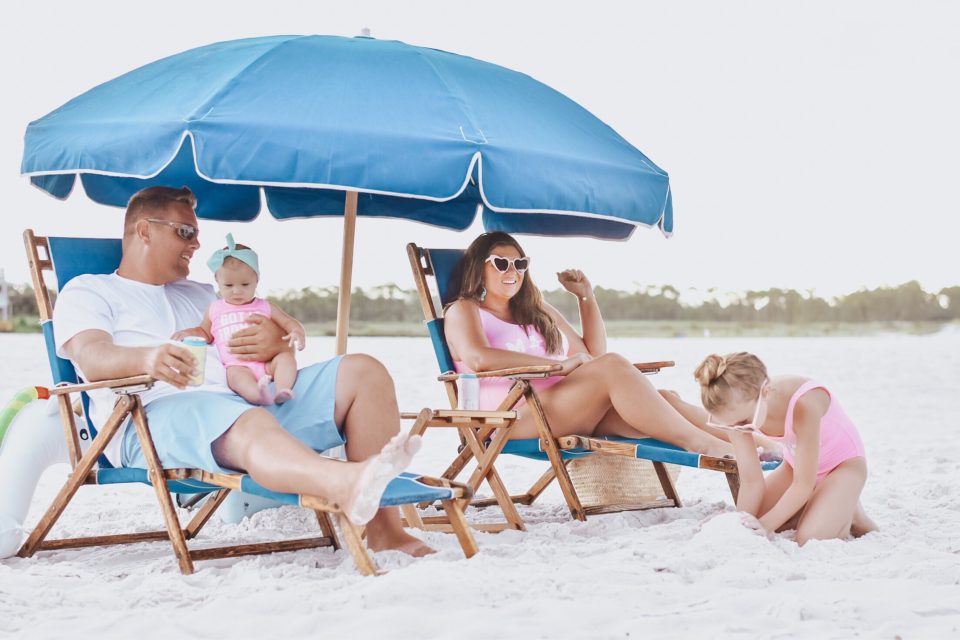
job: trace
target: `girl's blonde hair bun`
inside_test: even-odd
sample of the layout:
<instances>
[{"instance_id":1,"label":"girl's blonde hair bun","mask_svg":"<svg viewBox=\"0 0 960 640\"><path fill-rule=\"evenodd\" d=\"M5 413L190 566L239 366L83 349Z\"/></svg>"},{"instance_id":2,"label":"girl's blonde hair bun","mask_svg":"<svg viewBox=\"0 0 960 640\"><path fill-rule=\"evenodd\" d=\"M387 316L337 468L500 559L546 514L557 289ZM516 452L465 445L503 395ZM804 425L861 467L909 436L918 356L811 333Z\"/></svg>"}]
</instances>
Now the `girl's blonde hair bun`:
<instances>
[{"instance_id":1,"label":"girl's blonde hair bun","mask_svg":"<svg viewBox=\"0 0 960 640\"><path fill-rule=\"evenodd\" d=\"M693 373L701 388L701 401L706 411L713 412L729 403L736 396L750 398L756 397L768 376L765 365L754 355L745 351L722 356L715 354L708 355Z\"/></svg>"},{"instance_id":2,"label":"girl's blonde hair bun","mask_svg":"<svg viewBox=\"0 0 960 640\"><path fill-rule=\"evenodd\" d=\"M727 361L726 357L715 354L711 354L704 359L694 372L694 376L701 386L709 386L715 383L723 374L726 370L727 366Z\"/></svg>"}]
</instances>

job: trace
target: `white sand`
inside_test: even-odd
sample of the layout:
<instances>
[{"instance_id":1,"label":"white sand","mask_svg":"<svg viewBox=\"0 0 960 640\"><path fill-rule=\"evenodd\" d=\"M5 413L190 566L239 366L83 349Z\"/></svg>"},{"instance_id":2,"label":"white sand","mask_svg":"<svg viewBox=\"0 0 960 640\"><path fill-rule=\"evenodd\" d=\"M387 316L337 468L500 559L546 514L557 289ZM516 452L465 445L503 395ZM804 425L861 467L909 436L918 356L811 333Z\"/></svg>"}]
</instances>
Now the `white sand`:
<instances>
[{"instance_id":1,"label":"white sand","mask_svg":"<svg viewBox=\"0 0 960 640\"><path fill-rule=\"evenodd\" d=\"M421 637L425 638L556 637L801 637L934 638L960 635L960 504L956 468L960 455L955 405L960 385L960 333L954 331L930 337L716 340L615 340L611 346L635 359L676 359L677 369L660 375L655 383L695 398L691 369L707 352L750 349L764 357L773 372L808 374L828 384L861 427L872 471L862 501L883 530L856 541L813 542L800 549L786 536L763 537L742 527L731 508L725 481L719 474L684 470L678 482L685 508L598 516L585 523L571 521L557 489L551 488L536 506L520 509L530 526L527 533L478 534L480 554L464 561L453 537L434 533L423 536L441 552L418 561L396 553L378 553L376 561L391 573L379 578L361 578L347 553L321 550L200 563L196 574L182 577L167 543L43 553L31 558L0 561L0 636L42 638L74 634L79 637L144 638L179 632L188 637ZM125 529L147 530L161 524L149 487L102 489L84 488L53 533L94 535ZM403 409L444 405L427 339L354 339L350 350L370 352L384 360L396 377ZM286 508L262 512L238 525L209 524L201 538L204 544L311 534L316 526L307 511ZM0 399L22 386L48 382L38 336L0 336ZM413 470L438 473L453 452L450 434L430 433ZM505 457L500 470L514 492L523 489L544 469L541 464ZM27 519L34 524L61 482L65 467L46 473ZM314 338L302 363L332 351L332 342ZM474 518L493 519L497 514L489 510Z\"/></svg>"}]
</instances>

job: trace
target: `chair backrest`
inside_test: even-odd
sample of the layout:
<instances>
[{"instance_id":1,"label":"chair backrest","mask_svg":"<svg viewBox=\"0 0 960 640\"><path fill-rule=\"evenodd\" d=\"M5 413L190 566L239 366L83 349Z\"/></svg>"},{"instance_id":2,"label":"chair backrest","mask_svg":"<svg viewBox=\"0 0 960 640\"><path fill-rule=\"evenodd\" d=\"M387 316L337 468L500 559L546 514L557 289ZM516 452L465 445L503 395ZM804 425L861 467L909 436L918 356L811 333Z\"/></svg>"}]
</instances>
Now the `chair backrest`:
<instances>
[{"instance_id":1,"label":"chair backrest","mask_svg":"<svg viewBox=\"0 0 960 640\"><path fill-rule=\"evenodd\" d=\"M43 271L53 271L57 291L62 290L67 283L78 275L111 273L118 268L122 256L121 239L50 237L35 236L30 230L23 233L45 341L45 346L54 384L79 382L76 370L70 361L59 357L56 352L52 315L53 307L51 297L44 280ZM84 431L88 431L91 438L96 436L96 429L89 418L89 397L84 393L80 395L87 429L81 429L80 439L86 439ZM99 460L101 467L112 467L104 455Z\"/></svg>"},{"instance_id":2,"label":"chair backrest","mask_svg":"<svg viewBox=\"0 0 960 640\"><path fill-rule=\"evenodd\" d=\"M410 243L407 248L425 319L441 374L454 370L453 360L446 342L443 325L442 308L458 298L462 271L462 260L465 250L453 249L425 249ZM434 281L440 303L439 314L434 303L429 281L431 277Z\"/></svg>"},{"instance_id":3,"label":"chair backrest","mask_svg":"<svg viewBox=\"0 0 960 640\"><path fill-rule=\"evenodd\" d=\"M122 255L120 239L47 237L50 258L52 263L57 290L62 290L70 280L79 275L90 274L106 274L114 272L119 266ZM52 318L44 323L44 333L47 338L47 351L54 377L54 383L77 381L76 371L71 362L57 356L54 341ZM57 379L57 374L64 376L62 380Z\"/></svg>"}]
</instances>

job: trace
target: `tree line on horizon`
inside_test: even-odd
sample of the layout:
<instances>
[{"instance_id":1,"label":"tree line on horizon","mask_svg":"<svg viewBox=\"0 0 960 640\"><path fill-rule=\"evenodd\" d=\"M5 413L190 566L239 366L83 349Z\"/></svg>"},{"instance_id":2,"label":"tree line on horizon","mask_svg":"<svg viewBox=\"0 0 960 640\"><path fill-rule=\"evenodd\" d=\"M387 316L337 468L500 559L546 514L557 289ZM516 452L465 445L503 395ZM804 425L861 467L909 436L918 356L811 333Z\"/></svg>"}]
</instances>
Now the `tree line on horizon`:
<instances>
[{"instance_id":1,"label":"tree line on horizon","mask_svg":"<svg viewBox=\"0 0 960 640\"><path fill-rule=\"evenodd\" d=\"M606 320L659 321L766 322L798 324L817 322L947 322L960 320L960 285L927 293L916 280L896 286L866 289L829 299L790 289L772 289L715 295L698 304L687 304L681 301L681 292L670 285L649 286L633 292L597 287L593 290ZM366 289L355 288L352 295L351 318L358 321L375 322L419 322L423 319L417 292L391 283ZM303 323L330 322L336 320L338 287L308 287L267 296L270 300ZM12 316L38 316L34 293L30 284L9 287L10 312ZM576 299L562 289L544 291L544 298L569 318L576 318Z\"/></svg>"}]
</instances>

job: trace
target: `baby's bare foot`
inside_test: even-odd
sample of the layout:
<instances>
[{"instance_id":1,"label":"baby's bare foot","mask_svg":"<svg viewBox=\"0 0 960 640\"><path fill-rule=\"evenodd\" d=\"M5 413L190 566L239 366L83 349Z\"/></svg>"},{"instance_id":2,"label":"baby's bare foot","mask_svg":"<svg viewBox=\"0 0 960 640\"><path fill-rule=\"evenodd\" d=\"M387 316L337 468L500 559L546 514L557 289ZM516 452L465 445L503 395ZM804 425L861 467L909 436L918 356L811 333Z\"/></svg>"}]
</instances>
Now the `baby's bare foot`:
<instances>
[{"instance_id":1,"label":"baby's bare foot","mask_svg":"<svg viewBox=\"0 0 960 640\"><path fill-rule=\"evenodd\" d=\"M273 401L277 404L282 404L294 398L295 396L294 392L290 389L280 389L277 393Z\"/></svg>"},{"instance_id":2,"label":"baby's bare foot","mask_svg":"<svg viewBox=\"0 0 960 640\"><path fill-rule=\"evenodd\" d=\"M259 404L266 406L274 404L275 398L270 388L271 378L268 376L263 376L258 380Z\"/></svg>"}]
</instances>

